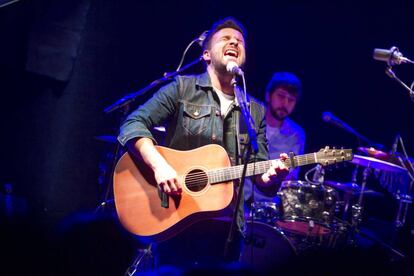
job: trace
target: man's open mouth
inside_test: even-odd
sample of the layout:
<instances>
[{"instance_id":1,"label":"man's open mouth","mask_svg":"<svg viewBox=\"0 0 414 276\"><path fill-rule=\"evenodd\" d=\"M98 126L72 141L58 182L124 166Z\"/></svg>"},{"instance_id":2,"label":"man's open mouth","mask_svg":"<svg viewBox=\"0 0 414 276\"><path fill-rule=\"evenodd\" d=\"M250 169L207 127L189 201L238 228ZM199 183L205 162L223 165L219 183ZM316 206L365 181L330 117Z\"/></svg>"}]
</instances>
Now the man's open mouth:
<instances>
[{"instance_id":1,"label":"man's open mouth","mask_svg":"<svg viewBox=\"0 0 414 276\"><path fill-rule=\"evenodd\" d=\"M225 56L230 56L236 58L238 58L238 54L239 55L237 50L233 49L227 49L224 53Z\"/></svg>"}]
</instances>

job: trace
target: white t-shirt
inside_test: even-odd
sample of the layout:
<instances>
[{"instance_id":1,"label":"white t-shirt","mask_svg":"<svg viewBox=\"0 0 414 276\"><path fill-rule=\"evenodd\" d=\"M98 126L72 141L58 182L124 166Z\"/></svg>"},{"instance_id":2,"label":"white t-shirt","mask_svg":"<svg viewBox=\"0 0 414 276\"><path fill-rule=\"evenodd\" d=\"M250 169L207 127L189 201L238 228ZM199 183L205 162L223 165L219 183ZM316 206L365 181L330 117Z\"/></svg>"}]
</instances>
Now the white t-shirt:
<instances>
[{"instance_id":1,"label":"white t-shirt","mask_svg":"<svg viewBox=\"0 0 414 276\"><path fill-rule=\"evenodd\" d=\"M220 103L221 115L223 119L227 114L229 111L230 106L234 103L235 99L235 96L226 94L220 90L215 87L213 87L217 94L220 100Z\"/></svg>"}]
</instances>

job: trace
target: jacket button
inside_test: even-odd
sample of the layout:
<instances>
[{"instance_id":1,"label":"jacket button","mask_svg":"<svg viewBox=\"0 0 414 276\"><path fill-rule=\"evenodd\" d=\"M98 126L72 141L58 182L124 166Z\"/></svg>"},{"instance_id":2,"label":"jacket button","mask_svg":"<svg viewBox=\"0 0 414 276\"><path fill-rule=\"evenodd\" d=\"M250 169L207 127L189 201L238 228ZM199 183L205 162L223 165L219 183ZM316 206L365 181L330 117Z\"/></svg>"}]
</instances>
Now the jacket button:
<instances>
[{"instance_id":1,"label":"jacket button","mask_svg":"<svg viewBox=\"0 0 414 276\"><path fill-rule=\"evenodd\" d=\"M222 113L218 110L216 110L215 114L217 115L215 116L220 116L221 114Z\"/></svg>"},{"instance_id":2,"label":"jacket button","mask_svg":"<svg viewBox=\"0 0 414 276\"><path fill-rule=\"evenodd\" d=\"M216 139L216 135L213 134L212 136L212 140L215 141Z\"/></svg>"}]
</instances>

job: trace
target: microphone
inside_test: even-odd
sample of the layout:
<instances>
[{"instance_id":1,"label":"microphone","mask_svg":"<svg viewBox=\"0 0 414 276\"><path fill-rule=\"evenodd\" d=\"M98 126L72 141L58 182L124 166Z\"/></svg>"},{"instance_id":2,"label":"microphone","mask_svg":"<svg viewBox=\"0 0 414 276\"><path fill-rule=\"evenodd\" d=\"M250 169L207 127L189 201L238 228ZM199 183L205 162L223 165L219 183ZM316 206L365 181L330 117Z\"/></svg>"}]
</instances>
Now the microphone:
<instances>
[{"instance_id":1,"label":"microphone","mask_svg":"<svg viewBox=\"0 0 414 276\"><path fill-rule=\"evenodd\" d=\"M389 66L398 65L402 63L414 63L414 62L407 58L402 55L404 54L401 53L397 47L393 46L389 50L385 49L377 49L379 48L374 49L373 56L374 59L380 61L386 61Z\"/></svg>"},{"instance_id":2,"label":"microphone","mask_svg":"<svg viewBox=\"0 0 414 276\"><path fill-rule=\"evenodd\" d=\"M204 41L206 38L209 32L207 29L206 31L205 31L197 38L195 40L199 45L201 48L203 45Z\"/></svg>"},{"instance_id":3,"label":"microphone","mask_svg":"<svg viewBox=\"0 0 414 276\"><path fill-rule=\"evenodd\" d=\"M233 74L241 76L245 74L244 73L240 67L239 67L237 63L233 61L229 61L226 66L227 71Z\"/></svg>"}]
</instances>

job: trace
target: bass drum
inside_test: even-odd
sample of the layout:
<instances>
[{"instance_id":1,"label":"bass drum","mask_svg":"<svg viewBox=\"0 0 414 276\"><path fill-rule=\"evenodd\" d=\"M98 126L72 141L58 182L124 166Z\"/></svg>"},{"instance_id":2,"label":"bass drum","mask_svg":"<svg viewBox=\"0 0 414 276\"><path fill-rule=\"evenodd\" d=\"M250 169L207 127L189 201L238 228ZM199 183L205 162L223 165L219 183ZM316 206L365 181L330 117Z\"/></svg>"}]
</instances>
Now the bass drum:
<instances>
[{"instance_id":1,"label":"bass drum","mask_svg":"<svg viewBox=\"0 0 414 276\"><path fill-rule=\"evenodd\" d=\"M288 269L297 255L295 248L287 237L280 231L278 229L267 224L255 221L253 222L249 221L247 224L247 230L241 255L241 263L256 270L269 272L279 270Z\"/></svg>"}]
</instances>

